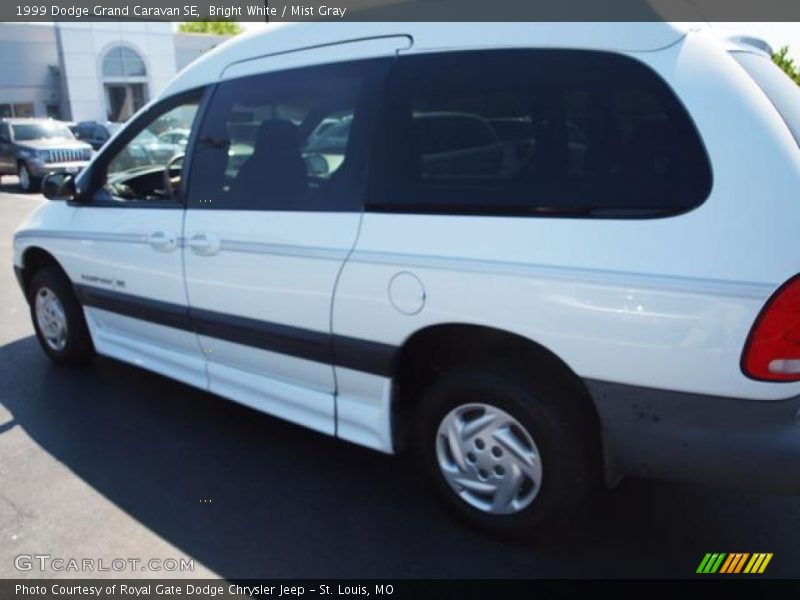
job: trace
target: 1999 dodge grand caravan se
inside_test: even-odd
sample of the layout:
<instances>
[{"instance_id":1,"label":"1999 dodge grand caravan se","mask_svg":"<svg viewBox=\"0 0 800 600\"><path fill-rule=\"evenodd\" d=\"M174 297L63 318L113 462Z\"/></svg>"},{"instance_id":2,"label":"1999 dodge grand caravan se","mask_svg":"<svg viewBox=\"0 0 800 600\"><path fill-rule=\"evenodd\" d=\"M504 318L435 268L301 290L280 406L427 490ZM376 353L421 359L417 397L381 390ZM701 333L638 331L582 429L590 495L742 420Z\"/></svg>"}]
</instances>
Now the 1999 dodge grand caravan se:
<instances>
[{"instance_id":1,"label":"1999 dodge grand caravan se","mask_svg":"<svg viewBox=\"0 0 800 600\"><path fill-rule=\"evenodd\" d=\"M479 525L501 531L535 528L575 505L596 476L646 475L800 492L800 91L759 49L719 39L708 29L662 24L492 24L476 36L470 24L369 24L288 26L226 42L181 73L108 144L79 176L53 175L44 182L50 202L34 213L15 235L15 263L42 347L57 363L81 363L96 352L149 369L296 423L384 452L415 448L433 484L457 511ZM137 154L138 139L161 117L192 132L181 152L153 165Z\"/></svg>"}]
</instances>

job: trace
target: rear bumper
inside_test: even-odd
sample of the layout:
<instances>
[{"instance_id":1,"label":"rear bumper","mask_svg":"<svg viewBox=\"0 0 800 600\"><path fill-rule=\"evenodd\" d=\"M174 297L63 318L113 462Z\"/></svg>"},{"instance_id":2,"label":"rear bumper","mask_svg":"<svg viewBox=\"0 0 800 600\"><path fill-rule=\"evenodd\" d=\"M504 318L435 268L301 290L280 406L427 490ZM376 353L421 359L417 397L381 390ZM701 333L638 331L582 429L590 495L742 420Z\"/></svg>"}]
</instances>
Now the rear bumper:
<instances>
[{"instance_id":1,"label":"rear bumper","mask_svg":"<svg viewBox=\"0 0 800 600\"><path fill-rule=\"evenodd\" d=\"M800 494L800 397L779 401L754 401L658 390L596 381L587 381L587 386L595 402L602 424L607 473L611 480L621 475L630 475L697 482L758 491Z\"/></svg>"}]
</instances>

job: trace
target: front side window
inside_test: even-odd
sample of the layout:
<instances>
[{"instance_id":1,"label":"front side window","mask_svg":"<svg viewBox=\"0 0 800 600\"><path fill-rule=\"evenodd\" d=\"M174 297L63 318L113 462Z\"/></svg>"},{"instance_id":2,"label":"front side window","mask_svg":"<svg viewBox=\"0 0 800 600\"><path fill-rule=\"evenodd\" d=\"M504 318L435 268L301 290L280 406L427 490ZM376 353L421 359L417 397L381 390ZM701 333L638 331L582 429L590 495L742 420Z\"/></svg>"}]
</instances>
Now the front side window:
<instances>
[{"instance_id":1,"label":"front side window","mask_svg":"<svg viewBox=\"0 0 800 600\"><path fill-rule=\"evenodd\" d=\"M648 68L630 58L609 53L578 51L529 50L464 52L401 58L387 94L387 108L377 142L376 179L368 200L372 210L498 214L532 214L566 216L654 216L685 211L702 203L710 192L711 171L703 146L689 117L662 80Z\"/></svg>"},{"instance_id":2,"label":"front side window","mask_svg":"<svg viewBox=\"0 0 800 600\"><path fill-rule=\"evenodd\" d=\"M111 156L107 163L105 184L101 193L104 198L110 197L116 200L134 200L155 201L174 200L181 178L181 168L186 148L185 144L170 143L159 137L168 127L179 126L187 131L191 130L199 104L199 98L194 98L170 109L147 118L144 123L132 125L139 130L135 136Z\"/></svg>"},{"instance_id":3,"label":"front side window","mask_svg":"<svg viewBox=\"0 0 800 600\"><path fill-rule=\"evenodd\" d=\"M196 155L193 161L189 205L206 209L269 210L318 210L323 211L356 210L361 208L360 183L363 179L372 109L370 97L374 89L373 79L386 71L389 65L381 59L263 74L224 82L218 86L198 136Z\"/></svg>"}]
</instances>

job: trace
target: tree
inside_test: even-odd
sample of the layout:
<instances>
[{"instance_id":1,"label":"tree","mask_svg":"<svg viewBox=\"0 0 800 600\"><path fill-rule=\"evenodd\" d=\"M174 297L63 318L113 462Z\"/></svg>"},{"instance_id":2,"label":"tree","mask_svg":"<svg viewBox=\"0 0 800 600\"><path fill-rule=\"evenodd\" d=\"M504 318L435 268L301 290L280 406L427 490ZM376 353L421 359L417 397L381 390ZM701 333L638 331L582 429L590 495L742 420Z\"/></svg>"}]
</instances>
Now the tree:
<instances>
[{"instance_id":1,"label":"tree","mask_svg":"<svg viewBox=\"0 0 800 600\"><path fill-rule=\"evenodd\" d=\"M179 31L183 33L209 34L218 35L227 35L232 36L241 32L241 27L238 22L220 20L216 21L197 21L180 23Z\"/></svg>"},{"instance_id":2,"label":"tree","mask_svg":"<svg viewBox=\"0 0 800 600\"><path fill-rule=\"evenodd\" d=\"M783 46L778 52L773 54L772 58L774 63L780 67L796 83L800 86L800 69L795 63L793 58L789 57L789 50L788 46Z\"/></svg>"}]
</instances>

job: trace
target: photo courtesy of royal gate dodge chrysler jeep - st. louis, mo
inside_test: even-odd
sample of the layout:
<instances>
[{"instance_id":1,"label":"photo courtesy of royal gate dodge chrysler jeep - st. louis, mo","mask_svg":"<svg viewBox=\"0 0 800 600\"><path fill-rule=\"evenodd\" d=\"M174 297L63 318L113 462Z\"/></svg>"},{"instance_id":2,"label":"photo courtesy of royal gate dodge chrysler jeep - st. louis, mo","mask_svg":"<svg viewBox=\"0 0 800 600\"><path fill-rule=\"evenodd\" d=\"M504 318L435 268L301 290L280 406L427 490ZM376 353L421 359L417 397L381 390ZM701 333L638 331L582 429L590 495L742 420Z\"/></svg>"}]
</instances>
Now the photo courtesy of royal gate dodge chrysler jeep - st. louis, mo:
<instances>
[{"instance_id":1,"label":"photo courtesy of royal gate dodge chrysler jeep - st. louis, mo","mask_svg":"<svg viewBox=\"0 0 800 600\"><path fill-rule=\"evenodd\" d=\"M757 46L722 38L703 26L657 23L491 24L477 37L471 24L300 24L235 37L192 64L106 144L79 175L53 174L42 182L48 201L14 235L15 266L42 348L56 363L84 363L97 353L140 366L306 427L387 453L410 449L452 512L495 532L521 532L552 522L576 506L593 483L635 475L800 492L800 243L800 91ZM190 136L171 156L148 158L137 151L155 121L165 119Z\"/></svg>"}]
</instances>

